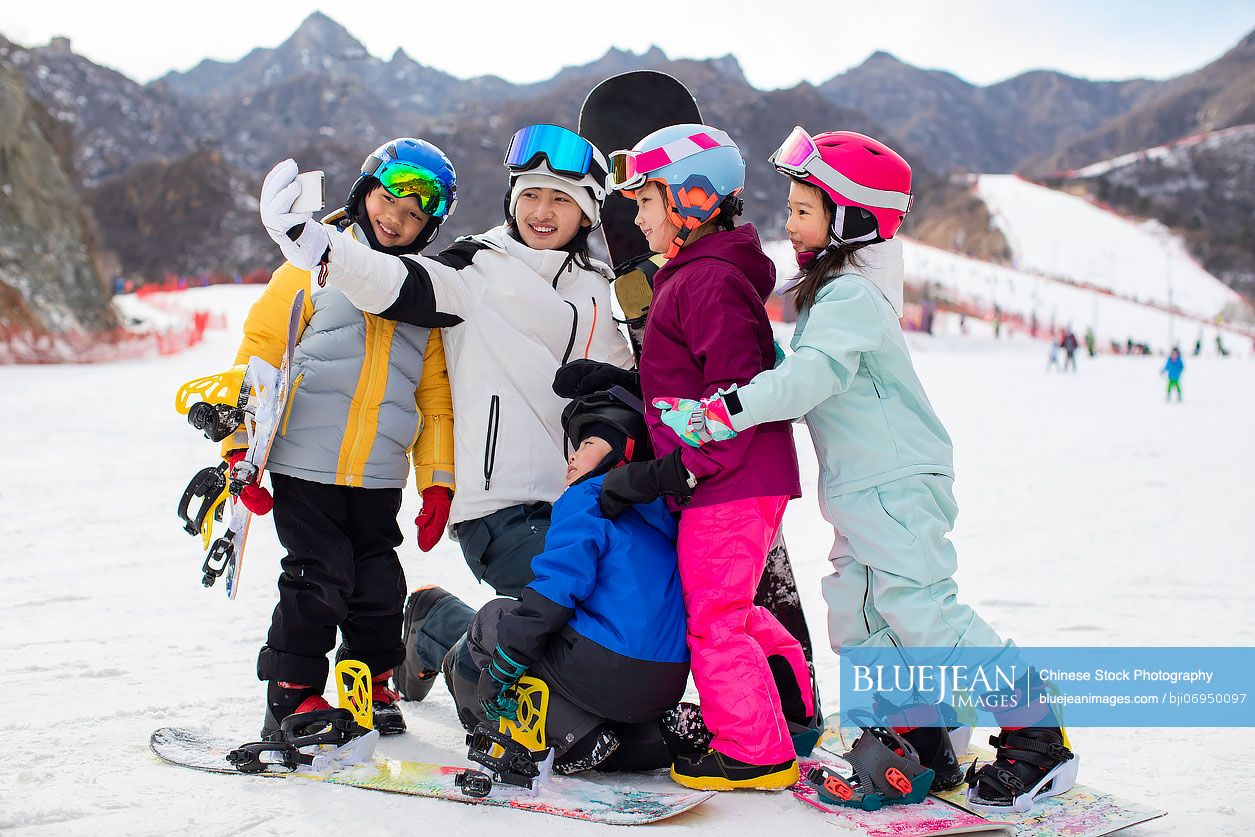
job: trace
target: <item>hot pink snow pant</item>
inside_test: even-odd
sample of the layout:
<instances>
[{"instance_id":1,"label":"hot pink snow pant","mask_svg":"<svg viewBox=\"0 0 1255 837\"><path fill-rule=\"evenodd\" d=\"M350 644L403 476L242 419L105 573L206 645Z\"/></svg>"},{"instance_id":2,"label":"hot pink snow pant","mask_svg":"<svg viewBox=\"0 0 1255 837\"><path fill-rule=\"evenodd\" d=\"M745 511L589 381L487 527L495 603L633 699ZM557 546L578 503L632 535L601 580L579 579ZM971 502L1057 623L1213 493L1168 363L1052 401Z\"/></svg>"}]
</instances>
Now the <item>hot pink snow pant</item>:
<instances>
[{"instance_id":1,"label":"hot pink snow pant","mask_svg":"<svg viewBox=\"0 0 1255 837\"><path fill-rule=\"evenodd\" d=\"M691 670L700 697L703 719L714 736L711 747L725 755L752 764L776 764L794 759L795 754L767 658L775 654L786 658L797 678L808 712L814 713L809 671L800 645L769 611L752 603L765 566L767 553L781 523L787 497L759 497L685 510L681 513L677 545L679 570L688 619L688 644L691 654Z\"/></svg>"}]
</instances>

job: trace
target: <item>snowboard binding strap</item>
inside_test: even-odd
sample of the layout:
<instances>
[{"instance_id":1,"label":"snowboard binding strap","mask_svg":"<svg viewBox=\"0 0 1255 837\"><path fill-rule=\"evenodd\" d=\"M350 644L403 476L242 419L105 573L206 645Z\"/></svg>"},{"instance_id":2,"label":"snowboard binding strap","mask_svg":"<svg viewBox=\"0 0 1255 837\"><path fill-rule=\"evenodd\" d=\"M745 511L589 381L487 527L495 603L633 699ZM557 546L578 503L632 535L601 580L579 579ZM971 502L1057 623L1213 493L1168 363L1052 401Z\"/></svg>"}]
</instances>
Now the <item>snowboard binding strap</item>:
<instances>
[{"instance_id":1,"label":"snowboard binding strap","mask_svg":"<svg viewBox=\"0 0 1255 837\"><path fill-rule=\"evenodd\" d=\"M844 758L851 766L853 774L845 777L828 767L818 766L808 771L807 778L817 789L820 800L831 805L874 811L887 804L909 804L923 801L931 788L935 772L922 766L913 746L889 727L868 725Z\"/></svg>"},{"instance_id":2,"label":"snowboard binding strap","mask_svg":"<svg viewBox=\"0 0 1255 837\"><path fill-rule=\"evenodd\" d=\"M1018 730L1004 730L998 735L989 737L990 745L996 748L996 763L980 765L975 760L968 768L965 779L969 786L966 795L971 808L981 813L1000 814L1029 812L1037 800L1061 794L1074 787L1080 760L1065 744L1038 740ZM1044 774L1031 786L999 762L1021 763L1035 767Z\"/></svg>"},{"instance_id":3,"label":"snowboard binding strap","mask_svg":"<svg viewBox=\"0 0 1255 837\"><path fill-rule=\"evenodd\" d=\"M533 752L507 734L481 723L467 736L468 758L482 765L492 772L495 781L532 790L534 782L540 777L540 770L533 758ZM499 747L500 753L494 753Z\"/></svg>"},{"instance_id":4,"label":"snowboard binding strap","mask_svg":"<svg viewBox=\"0 0 1255 837\"><path fill-rule=\"evenodd\" d=\"M226 499L228 484L226 476L227 463L223 462L218 465L204 468L197 472L189 482L180 500L178 507L178 515L184 524L184 531L193 536L198 535L202 537L204 548L208 548L212 533L212 520L221 520L223 505ZM201 498L202 502L199 508L194 514L190 513L189 507L193 498Z\"/></svg>"}]
</instances>

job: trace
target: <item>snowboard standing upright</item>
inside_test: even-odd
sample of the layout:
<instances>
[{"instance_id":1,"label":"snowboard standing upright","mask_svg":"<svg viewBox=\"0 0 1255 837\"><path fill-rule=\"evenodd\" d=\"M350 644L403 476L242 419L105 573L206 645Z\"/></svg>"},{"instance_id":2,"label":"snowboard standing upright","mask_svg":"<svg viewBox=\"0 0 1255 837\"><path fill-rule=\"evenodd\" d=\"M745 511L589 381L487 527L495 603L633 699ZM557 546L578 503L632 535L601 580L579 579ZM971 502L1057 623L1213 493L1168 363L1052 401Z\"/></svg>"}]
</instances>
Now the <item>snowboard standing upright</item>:
<instances>
[{"instance_id":1,"label":"snowboard standing upright","mask_svg":"<svg viewBox=\"0 0 1255 837\"><path fill-rule=\"evenodd\" d=\"M592 89L582 105L579 120L579 133L607 155L615 151L629 149L648 134L671 125L703 122L694 95L676 78L658 71L635 71L607 78ZM634 222L636 211L634 202L619 194L610 194L603 207L601 228L616 276L612 288L628 330L634 354L639 359L647 311L652 297L652 276L664 262L660 255L653 254ZM812 646L784 539L781 532L772 545L754 603L767 608L800 643L809 663L812 659Z\"/></svg>"}]
</instances>

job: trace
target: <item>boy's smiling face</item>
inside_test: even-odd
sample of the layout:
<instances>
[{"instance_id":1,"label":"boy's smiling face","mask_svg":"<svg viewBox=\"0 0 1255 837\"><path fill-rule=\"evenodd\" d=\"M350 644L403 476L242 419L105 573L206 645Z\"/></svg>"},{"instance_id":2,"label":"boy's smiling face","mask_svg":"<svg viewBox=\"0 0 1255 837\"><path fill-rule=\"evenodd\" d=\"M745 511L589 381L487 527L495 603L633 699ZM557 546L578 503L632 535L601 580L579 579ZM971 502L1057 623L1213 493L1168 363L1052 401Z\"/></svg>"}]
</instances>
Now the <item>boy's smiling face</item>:
<instances>
[{"instance_id":1,"label":"boy's smiling face","mask_svg":"<svg viewBox=\"0 0 1255 837\"><path fill-rule=\"evenodd\" d=\"M568 458L565 485L569 486L598 466L607 455L611 453L612 447L607 441L596 436L588 436L580 443Z\"/></svg>"},{"instance_id":2,"label":"boy's smiling face","mask_svg":"<svg viewBox=\"0 0 1255 837\"><path fill-rule=\"evenodd\" d=\"M365 200L365 210L377 241L385 247L405 247L413 243L428 221L430 217L420 209L418 199L412 196L397 198L380 185L367 194Z\"/></svg>"}]
</instances>

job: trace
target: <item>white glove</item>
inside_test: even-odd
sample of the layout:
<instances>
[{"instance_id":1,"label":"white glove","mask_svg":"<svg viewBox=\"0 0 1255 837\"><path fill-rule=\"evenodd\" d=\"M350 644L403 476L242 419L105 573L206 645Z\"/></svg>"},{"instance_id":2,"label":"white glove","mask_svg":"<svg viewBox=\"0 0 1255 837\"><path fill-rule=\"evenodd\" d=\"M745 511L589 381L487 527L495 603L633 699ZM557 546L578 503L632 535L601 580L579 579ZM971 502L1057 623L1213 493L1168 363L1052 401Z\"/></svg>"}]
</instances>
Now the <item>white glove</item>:
<instances>
[{"instance_id":1,"label":"white glove","mask_svg":"<svg viewBox=\"0 0 1255 837\"><path fill-rule=\"evenodd\" d=\"M312 270L319 265L329 246L329 238L322 224L313 220L313 212L291 212L291 207L301 193L301 187L294 181L299 170L295 161L290 158L277 164L268 174L263 183L260 201L260 214L263 225L272 239L278 244L286 259L295 266L304 270ZM288 237L288 230L303 224L302 232L295 241Z\"/></svg>"}]
</instances>

